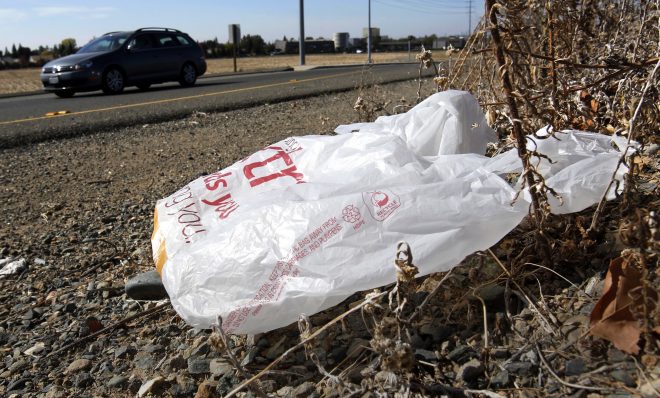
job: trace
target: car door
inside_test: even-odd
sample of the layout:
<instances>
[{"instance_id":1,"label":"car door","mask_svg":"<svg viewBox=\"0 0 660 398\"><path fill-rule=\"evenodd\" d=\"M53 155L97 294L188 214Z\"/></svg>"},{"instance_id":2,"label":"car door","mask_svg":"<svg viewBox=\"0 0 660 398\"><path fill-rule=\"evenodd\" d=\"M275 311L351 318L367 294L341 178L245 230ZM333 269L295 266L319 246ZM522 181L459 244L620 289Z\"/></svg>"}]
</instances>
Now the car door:
<instances>
[{"instance_id":1,"label":"car door","mask_svg":"<svg viewBox=\"0 0 660 398\"><path fill-rule=\"evenodd\" d=\"M154 34L156 44L159 49L160 64L162 68L163 77L170 79L177 78L181 69L183 61L183 47L176 37L170 33L164 32L160 32Z\"/></svg>"},{"instance_id":2,"label":"car door","mask_svg":"<svg viewBox=\"0 0 660 398\"><path fill-rule=\"evenodd\" d=\"M124 66L130 82L159 79L157 78L163 74L163 67L160 63L159 50L151 33L139 33L129 40L126 48L127 52Z\"/></svg>"}]
</instances>

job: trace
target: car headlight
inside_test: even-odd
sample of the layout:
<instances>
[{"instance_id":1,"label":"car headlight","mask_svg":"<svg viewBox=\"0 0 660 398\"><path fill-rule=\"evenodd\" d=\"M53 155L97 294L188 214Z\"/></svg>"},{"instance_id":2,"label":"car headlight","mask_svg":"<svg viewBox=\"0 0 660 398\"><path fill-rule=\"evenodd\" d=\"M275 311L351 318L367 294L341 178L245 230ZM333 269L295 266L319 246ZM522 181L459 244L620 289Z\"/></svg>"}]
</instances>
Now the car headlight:
<instances>
[{"instance_id":1,"label":"car headlight","mask_svg":"<svg viewBox=\"0 0 660 398\"><path fill-rule=\"evenodd\" d=\"M93 63L92 61L86 61L75 65L74 68L74 70L79 70L88 69L92 67Z\"/></svg>"}]
</instances>

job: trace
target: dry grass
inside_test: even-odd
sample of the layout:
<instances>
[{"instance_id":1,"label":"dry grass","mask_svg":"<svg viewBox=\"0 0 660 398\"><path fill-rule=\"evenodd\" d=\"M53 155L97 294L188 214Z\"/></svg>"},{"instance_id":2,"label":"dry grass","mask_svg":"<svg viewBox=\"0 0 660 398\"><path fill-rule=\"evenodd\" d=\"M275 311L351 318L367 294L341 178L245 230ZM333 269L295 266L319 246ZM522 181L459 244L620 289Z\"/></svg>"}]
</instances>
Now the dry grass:
<instances>
[{"instance_id":1,"label":"dry grass","mask_svg":"<svg viewBox=\"0 0 660 398\"><path fill-rule=\"evenodd\" d=\"M39 79L40 68L30 68L15 70L0 70L0 94L16 93L41 90L42 86ZM277 68L292 67L299 64L299 55L282 55L280 56L265 56L238 58L237 65L239 71L247 72ZM367 53L364 54L315 54L306 56L306 64L312 66L359 64L367 63ZM233 71L233 60L226 58L221 59L208 59L208 74L223 73L229 73ZM409 60L408 52L397 52L393 53L372 53L372 59L374 63L405 62ZM410 60L414 62L414 56Z\"/></svg>"}]
</instances>

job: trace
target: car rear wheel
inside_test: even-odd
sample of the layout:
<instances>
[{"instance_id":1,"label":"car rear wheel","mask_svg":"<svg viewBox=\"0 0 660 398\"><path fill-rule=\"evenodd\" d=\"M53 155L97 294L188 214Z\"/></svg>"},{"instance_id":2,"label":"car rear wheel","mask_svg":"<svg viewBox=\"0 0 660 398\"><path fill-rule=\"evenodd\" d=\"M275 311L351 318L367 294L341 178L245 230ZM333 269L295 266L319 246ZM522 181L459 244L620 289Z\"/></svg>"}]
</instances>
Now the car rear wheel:
<instances>
[{"instance_id":1,"label":"car rear wheel","mask_svg":"<svg viewBox=\"0 0 660 398\"><path fill-rule=\"evenodd\" d=\"M140 83L142 84L137 84L136 87L140 90L144 91L149 89L151 85L152 84L144 83Z\"/></svg>"},{"instance_id":2,"label":"car rear wheel","mask_svg":"<svg viewBox=\"0 0 660 398\"><path fill-rule=\"evenodd\" d=\"M75 91L71 90L62 90L58 91L54 91L55 95L61 98L71 98L75 93Z\"/></svg>"},{"instance_id":3,"label":"car rear wheel","mask_svg":"<svg viewBox=\"0 0 660 398\"><path fill-rule=\"evenodd\" d=\"M125 85L125 80L124 75L120 69L114 68L110 68L103 74L102 85L102 89L104 93L109 94L117 94L121 93L124 89Z\"/></svg>"},{"instance_id":4,"label":"car rear wheel","mask_svg":"<svg viewBox=\"0 0 660 398\"><path fill-rule=\"evenodd\" d=\"M188 87L192 86L195 84L197 77L197 71L194 65L190 63L186 63L182 68L180 73L179 82L181 86Z\"/></svg>"}]
</instances>

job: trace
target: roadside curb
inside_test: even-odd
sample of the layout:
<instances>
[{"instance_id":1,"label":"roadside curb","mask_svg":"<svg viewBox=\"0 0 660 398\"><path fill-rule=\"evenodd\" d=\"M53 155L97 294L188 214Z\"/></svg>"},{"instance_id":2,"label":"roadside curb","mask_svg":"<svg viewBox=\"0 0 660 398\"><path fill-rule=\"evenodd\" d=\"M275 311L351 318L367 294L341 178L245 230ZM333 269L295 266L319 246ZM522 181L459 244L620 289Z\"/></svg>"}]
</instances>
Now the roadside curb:
<instances>
[{"instance_id":1,"label":"roadside curb","mask_svg":"<svg viewBox=\"0 0 660 398\"><path fill-rule=\"evenodd\" d=\"M346 67L368 66L372 66L379 65L377 66L388 65L413 64L418 64L418 62L410 61L405 61L403 62L390 62L374 63L370 64L366 63L341 64L325 65L298 65L291 68L295 71L302 71L318 69L328 69Z\"/></svg>"}]
</instances>

